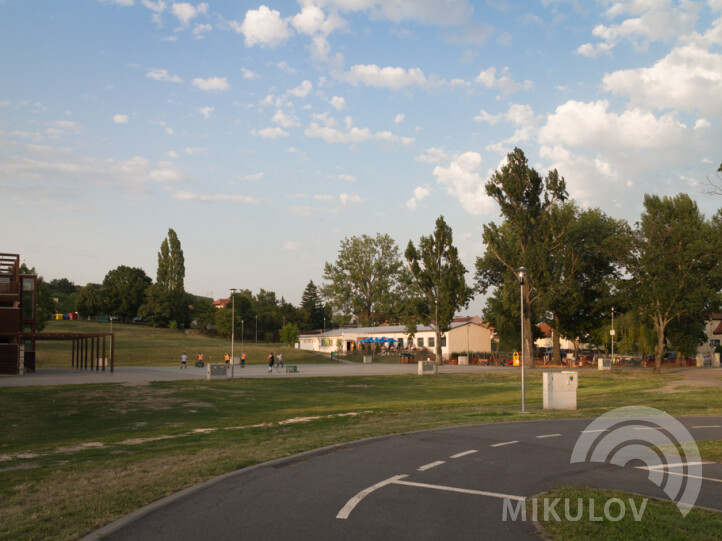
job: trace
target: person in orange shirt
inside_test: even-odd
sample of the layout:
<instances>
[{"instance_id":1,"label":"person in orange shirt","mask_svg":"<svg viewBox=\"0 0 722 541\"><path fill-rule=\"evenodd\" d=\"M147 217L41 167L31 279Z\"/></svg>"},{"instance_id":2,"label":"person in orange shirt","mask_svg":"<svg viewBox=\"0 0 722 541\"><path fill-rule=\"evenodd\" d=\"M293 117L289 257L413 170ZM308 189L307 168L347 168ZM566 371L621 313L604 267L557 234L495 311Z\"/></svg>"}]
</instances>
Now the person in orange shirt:
<instances>
[{"instance_id":1,"label":"person in orange shirt","mask_svg":"<svg viewBox=\"0 0 722 541\"><path fill-rule=\"evenodd\" d=\"M228 365L230 361L230 357L228 353L226 351L224 358L226 364Z\"/></svg>"},{"instance_id":2,"label":"person in orange shirt","mask_svg":"<svg viewBox=\"0 0 722 541\"><path fill-rule=\"evenodd\" d=\"M198 355L198 360L199 366L204 366L203 359L203 355L204 354L200 353Z\"/></svg>"},{"instance_id":3,"label":"person in orange shirt","mask_svg":"<svg viewBox=\"0 0 722 541\"><path fill-rule=\"evenodd\" d=\"M246 357L246 353L244 351L241 356L241 367L244 368L245 366Z\"/></svg>"}]
</instances>

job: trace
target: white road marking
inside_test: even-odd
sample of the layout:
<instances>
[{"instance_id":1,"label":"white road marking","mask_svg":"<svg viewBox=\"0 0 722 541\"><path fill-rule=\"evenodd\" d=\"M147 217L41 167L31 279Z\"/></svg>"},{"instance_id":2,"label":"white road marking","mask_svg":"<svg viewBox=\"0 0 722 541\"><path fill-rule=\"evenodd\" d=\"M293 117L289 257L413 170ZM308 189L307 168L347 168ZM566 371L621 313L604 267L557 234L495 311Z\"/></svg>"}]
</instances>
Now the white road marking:
<instances>
[{"instance_id":1,"label":"white road marking","mask_svg":"<svg viewBox=\"0 0 722 541\"><path fill-rule=\"evenodd\" d=\"M645 469L656 470L663 469L679 467L692 466L711 464L713 464L716 462L704 461L696 461L694 462L676 463L662 464L651 466L642 467Z\"/></svg>"},{"instance_id":2,"label":"white road marking","mask_svg":"<svg viewBox=\"0 0 722 541\"><path fill-rule=\"evenodd\" d=\"M675 475L690 478L697 479L714 482L722 483L722 479L711 478L702 476L698 476L677 472L667 470L667 475ZM653 467L641 466L636 466L636 469L646 470L650 470L654 469Z\"/></svg>"},{"instance_id":3,"label":"white road marking","mask_svg":"<svg viewBox=\"0 0 722 541\"><path fill-rule=\"evenodd\" d=\"M541 439L545 438L558 437L562 435L561 433L557 433L555 434L539 435L535 438Z\"/></svg>"},{"instance_id":4,"label":"white road marking","mask_svg":"<svg viewBox=\"0 0 722 541\"><path fill-rule=\"evenodd\" d=\"M718 425L703 425L701 426L692 426L693 429L716 428L720 428L722 426Z\"/></svg>"},{"instance_id":5,"label":"white road marking","mask_svg":"<svg viewBox=\"0 0 722 541\"><path fill-rule=\"evenodd\" d=\"M450 456L450 458L454 459L463 457L468 455L473 454L479 452L476 450L470 450L463 452Z\"/></svg>"},{"instance_id":6,"label":"white road marking","mask_svg":"<svg viewBox=\"0 0 722 541\"><path fill-rule=\"evenodd\" d=\"M436 461L422 466L417 469L419 471L426 471L435 467L441 465L445 463L444 461Z\"/></svg>"},{"instance_id":7,"label":"white road marking","mask_svg":"<svg viewBox=\"0 0 722 541\"><path fill-rule=\"evenodd\" d=\"M503 446L508 445L519 443L518 440L513 440L515 441L501 442L503 443L492 444L491 447L499 447Z\"/></svg>"},{"instance_id":8,"label":"white road marking","mask_svg":"<svg viewBox=\"0 0 722 541\"><path fill-rule=\"evenodd\" d=\"M596 429L592 430L585 430L581 431L582 434L587 433L596 433L605 432L609 429Z\"/></svg>"},{"instance_id":9,"label":"white road marking","mask_svg":"<svg viewBox=\"0 0 722 541\"><path fill-rule=\"evenodd\" d=\"M392 477L384 481L378 483L361 491L349 500L336 516L337 519L347 519L350 514L356 506L361 500L374 491L387 485L392 484L401 479L402 479L408 476L404 474Z\"/></svg>"},{"instance_id":10,"label":"white road marking","mask_svg":"<svg viewBox=\"0 0 722 541\"><path fill-rule=\"evenodd\" d=\"M483 491L438 485L398 480L393 483L402 485L446 491L477 495L493 497L503 499L509 499L521 501L525 501L526 497Z\"/></svg>"}]
</instances>

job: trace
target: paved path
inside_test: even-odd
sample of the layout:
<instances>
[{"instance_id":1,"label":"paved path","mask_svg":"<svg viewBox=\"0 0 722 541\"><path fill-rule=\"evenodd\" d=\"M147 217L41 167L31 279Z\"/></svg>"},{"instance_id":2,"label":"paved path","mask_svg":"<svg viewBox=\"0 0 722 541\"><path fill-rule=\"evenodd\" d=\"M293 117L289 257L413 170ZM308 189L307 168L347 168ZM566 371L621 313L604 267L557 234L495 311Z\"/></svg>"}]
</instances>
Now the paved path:
<instances>
[{"instance_id":1,"label":"paved path","mask_svg":"<svg viewBox=\"0 0 722 541\"><path fill-rule=\"evenodd\" d=\"M70 368L39 368L36 373L26 374L22 376L0 376L0 387L23 386L38 386L93 383L137 383L153 381L165 381L199 379L206 379L206 368L197 368L193 366L183 369L176 367L117 367L113 373L106 371L77 370ZM275 369L269 375L267 365L247 365L244 369L234 365L234 378L260 378L341 376L395 375L417 373L417 366L409 364L394 364L330 363L328 364L299 364L297 373L286 373L284 369ZM514 371L514 367L493 367L445 365L440 367L440 373L470 373L501 371Z\"/></svg>"},{"instance_id":2,"label":"paved path","mask_svg":"<svg viewBox=\"0 0 722 541\"><path fill-rule=\"evenodd\" d=\"M649 479L651 471L639 467L640 461L623 467L600 463L570 463L571 450L590 421L576 419L494 424L441 429L362 441L323 449L234 472L149 505L91 535L88 539L134 540L261 539L265 540L474 539L523 539L536 533L531 517L512 519L519 502L563 483L617 489L665 499L664 493ZM722 464L704 464L702 485L697 505L722 510ZM722 417L681 420L695 439L722 439ZM563 516L563 502L554 511ZM634 511L625 501L626 514ZM670 468L667 479L678 473ZM540 517L544 509L539 501ZM588 505L583 520L587 520Z\"/></svg>"}]
</instances>

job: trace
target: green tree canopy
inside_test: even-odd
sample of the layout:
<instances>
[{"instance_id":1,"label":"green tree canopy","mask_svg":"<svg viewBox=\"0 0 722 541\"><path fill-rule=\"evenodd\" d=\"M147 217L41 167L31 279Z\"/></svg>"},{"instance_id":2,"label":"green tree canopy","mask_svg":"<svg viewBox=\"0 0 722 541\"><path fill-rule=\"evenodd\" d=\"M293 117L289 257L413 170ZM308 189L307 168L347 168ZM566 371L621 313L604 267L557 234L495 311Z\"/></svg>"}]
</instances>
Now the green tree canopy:
<instances>
[{"instance_id":1,"label":"green tree canopy","mask_svg":"<svg viewBox=\"0 0 722 541\"><path fill-rule=\"evenodd\" d=\"M292 323L288 323L282 327L280 333L280 337L281 341L291 347L292 347L298 342L299 334L299 330L297 326Z\"/></svg>"},{"instance_id":2,"label":"green tree canopy","mask_svg":"<svg viewBox=\"0 0 722 541\"><path fill-rule=\"evenodd\" d=\"M156 283L148 289L148 294L143 305L140 310L140 315L149 321L155 326L186 326L189 322L188 307L189 299L184 290L185 264L181 244L174 230L169 228L167 237L162 241L158 256L158 262Z\"/></svg>"},{"instance_id":3,"label":"green tree canopy","mask_svg":"<svg viewBox=\"0 0 722 541\"><path fill-rule=\"evenodd\" d=\"M330 302L333 309L344 314L356 314L362 325L375 325L395 316L400 299L399 277L403 266L396 243L389 235L377 234L375 238L367 235L347 238L342 241L335 264L326 263L323 276L325 283L320 289L321 295Z\"/></svg>"},{"instance_id":4,"label":"green tree canopy","mask_svg":"<svg viewBox=\"0 0 722 541\"><path fill-rule=\"evenodd\" d=\"M118 316L127 321L136 316L140 307L144 302L146 291L152 281L142 269L122 265L108 272L103 281L103 297L105 310L111 315Z\"/></svg>"},{"instance_id":5,"label":"green tree canopy","mask_svg":"<svg viewBox=\"0 0 722 541\"><path fill-rule=\"evenodd\" d=\"M436 362L441 364L441 335L449 330L455 314L460 307L466 307L472 297L473 290L467 286L464 275L467 271L459 259L457 250L453 243L453 236L451 228L445 221L442 215L436 220L434 233L420 238L418 250L410 240L404 255L411 275L411 283L424 302L414 304L422 324L429 324L432 320L436 336L435 342ZM413 329L408 329L409 334L414 335Z\"/></svg>"},{"instance_id":6,"label":"green tree canopy","mask_svg":"<svg viewBox=\"0 0 722 541\"><path fill-rule=\"evenodd\" d=\"M78 295L76 309L81 317L87 317L96 316L102 313L103 309L102 299L100 291L101 285L89 283L81 289Z\"/></svg>"},{"instance_id":7,"label":"green tree canopy","mask_svg":"<svg viewBox=\"0 0 722 541\"><path fill-rule=\"evenodd\" d=\"M516 268L525 267L527 272L523 287L522 300L524 304L524 358L527 365L533 365L532 346L533 341L532 308L549 291L545 287L549 282L548 255L559 247L568 222L552 212L557 205L567 199L565 180L553 169L544 178L534 169L529 167L527 159L520 149L516 148L508 155L505 164L492 175L486 186L487 194L498 203L503 221L501 225L490 222L483 227L483 239L487 251L476 261L476 289L485 294L491 287L500 287L506 282L516 283L517 291L520 287L515 272Z\"/></svg>"},{"instance_id":8,"label":"green tree canopy","mask_svg":"<svg viewBox=\"0 0 722 541\"><path fill-rule=\"evenodd\" d=\"M722 250L722 210L710 220L705 219L694 201L687 194L680 194L674 197L661 197L654 195L645 195L644 210L640 221L628 235L629 252L623 260L626 270L632 278L627 282L627 294L634 297L634 303L642 316L651 321L657 336L657 343L655 347L655 371L659 374L664 350L667 327L673 320L684 317L702 320L705 314L719 307L720 297L719 293L722 288L722 261L719 254Z\"/></svg>"}]
</instances>

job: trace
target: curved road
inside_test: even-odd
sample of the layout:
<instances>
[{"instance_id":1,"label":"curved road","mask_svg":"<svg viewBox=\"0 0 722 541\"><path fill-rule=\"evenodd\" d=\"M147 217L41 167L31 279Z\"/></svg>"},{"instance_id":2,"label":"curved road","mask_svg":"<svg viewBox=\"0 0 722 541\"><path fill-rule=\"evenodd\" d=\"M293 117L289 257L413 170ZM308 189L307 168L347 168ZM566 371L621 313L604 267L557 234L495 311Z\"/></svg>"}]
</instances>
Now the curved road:
<instances>
[{"instance_id":1,"label":"curved road","mask_svg":"<svg viewBox=\"0 0 722 541\"><path fill-rule=\"evenodd\" d=\"M601 463L570 463L571 450L591 421L575 419L493 424L441 429L374 439L319 450L241 470L194 487L150 505L92 534L88 539L136 540L233 539L308 539L319 540L356 539L517 539L536 534L531 518L512 520L522 500L561 484L573 484L599 488L613 488L666 499L664 492L649 479L651 473L638 461L622 467ZM704 464L697 505L722 510L722 464ZM722 417L680 418L695 440L722 440ZM665 478L685 475L671 466ZM563 504L555 509L562 515Z\"/></svg>"}]
</instances>

